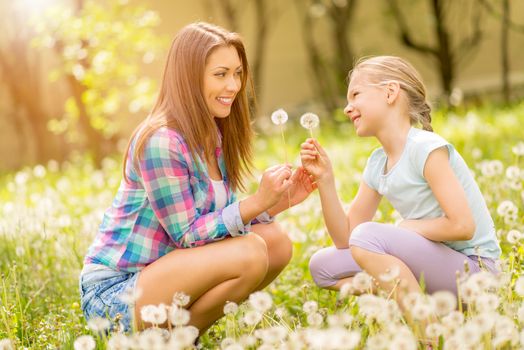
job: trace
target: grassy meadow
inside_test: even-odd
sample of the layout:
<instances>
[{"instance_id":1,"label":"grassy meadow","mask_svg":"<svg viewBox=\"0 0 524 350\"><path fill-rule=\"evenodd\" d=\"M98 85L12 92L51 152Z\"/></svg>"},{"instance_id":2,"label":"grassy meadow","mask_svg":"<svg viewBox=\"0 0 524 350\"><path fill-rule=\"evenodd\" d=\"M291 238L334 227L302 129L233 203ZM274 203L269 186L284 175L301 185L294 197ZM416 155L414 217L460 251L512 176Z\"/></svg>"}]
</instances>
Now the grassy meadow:
<instances>
[{"instance_id":1,"label":"grassy meadow","mask_svg":"<svg viewBox=\"0 0 524 350\"><path fill-rule=\"evenodd\" d=\"M524 277L520 277L523 270L524 246L524 103L510 108L487 107L454 113L439 111L433 117L435 131L455 145L474 173L495 222L503 251L502 274L496 277L486 273L461 281L462 298L458 304L469 303L467 311L454 310L457 301L444 294L414 298L411 319L403 318L396 303L385 295L355 297L316 288L308 271L309 258L317 249L331 244L323 225L318 194L314 193L303 203L280 215L278 219L294 242L293 260L275 282L242 305L227 305L227 314L201 338L201 348L243 349L524 349ZM155 329L134 335L106 334L97 332L109 325L102 320L86 323L79 304L78 279L84 255L96 232L105 208L110 205L121 177L121 162L119 157L104 159L102 169L97 169L82 155L62 164L51 162L0 176L0 349L98 348L131 349L191 348L195 330L186 326L183 313L173 324L171 331ZM348 205L356 192L367 157L378 144L373 139L358 139L349 122L335 128L323 123L321 118L320 127L313 132L331 156L337 178L340 197ZM259 170L283 161L286 156L297 166L300 143L309 135L292 117L286 126L286 147L282 141L279 130L275 127L272 134L259 136L255 144L256 166ZM376 216L376 221L393 223L400 217L384 199ZM367 275L361 275L361 282L366 283ZM254 179L249 189L257 188Z\"/></svg>"}]
</instances>

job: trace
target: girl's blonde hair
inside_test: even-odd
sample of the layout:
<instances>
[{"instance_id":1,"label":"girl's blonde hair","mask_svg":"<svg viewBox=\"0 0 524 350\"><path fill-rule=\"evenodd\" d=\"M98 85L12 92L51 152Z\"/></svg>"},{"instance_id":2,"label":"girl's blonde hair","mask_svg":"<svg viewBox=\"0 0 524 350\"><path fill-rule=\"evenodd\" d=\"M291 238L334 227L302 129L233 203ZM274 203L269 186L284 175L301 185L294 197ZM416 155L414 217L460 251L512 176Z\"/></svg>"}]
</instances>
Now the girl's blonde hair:
<instances>
[{"instance_id":1,"label":"girl's blonde hair","mask_svg":"<svg viewBox=\"0 0 524 350\"><path fill-rule=\"evenodd\" d=\"M220 141L217 126L222 136L222 146L229 181L233 190L245 188L241 178L246 174L250 174L252 151L251 145L253 136L250 117L251 113L250 106L254 105L253 83L251 79L244 45L239 35L212 24L198 22L187 25L177 34L172 43L164 69L161 87L155 104L150 114L135 130L128 145L124 162L124 178L128 181L125 169L132 141L139 132L132 156L133 162L137 164L149 137L158 129L162 127L172 128L182 135L194 159L198 156L211 157ZM228 117L215 120L206 103L203 91L204 70L208 58L218 47L235 47L242 64L241 88L237 94Z\"/></svg>"},{"instance_id":2,"label":"girl's blonde hair","mask_svg":"<svg viewBox=\"0 0 524 350\"><path fill-rule=\"evenodd\" d=\"M349 81L354 74L362 72L366 74L366 79L375 84L383 84L392 81L399 83L400 87L405 93L408 105L408 111L410 118L411 124L415 124L420 123L425 131L433 131L431 124L431 108L426 99L426 89L418 72L410 63L403 59L395 56L377 56L373 57L365 57L360 59L349 73L348 77Z\"/></svg>"}]
</instances>

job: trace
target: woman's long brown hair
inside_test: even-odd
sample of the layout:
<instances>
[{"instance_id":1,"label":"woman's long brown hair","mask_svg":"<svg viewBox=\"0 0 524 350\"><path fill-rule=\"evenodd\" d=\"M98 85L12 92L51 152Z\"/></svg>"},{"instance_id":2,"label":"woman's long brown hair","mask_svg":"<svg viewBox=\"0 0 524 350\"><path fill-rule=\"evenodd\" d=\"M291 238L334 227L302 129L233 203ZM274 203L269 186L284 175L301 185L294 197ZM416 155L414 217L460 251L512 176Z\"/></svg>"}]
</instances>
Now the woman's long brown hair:
<instances>
[{"instance_id":1,"label":"woman's long brown hair","mask_svg":"<svg viewBox=\"0 0 524 350\"><path fill-rule=\"evenodd\" d=\"M218 127L222 136L222 145L228 178L233 190L245 190L242 179L244 175L250 174L252 151L251 147L253 135L250 117L251 112L250 103L254 103L253 83L251 79L244 45L239 35L208 23L198 22L186 26L177 34L172 43L163 74L162 84L155 104L149 116L135 129L128 145L124 160L124 178L129 181L125 171L132 141L139 132L132 156L133 162L137 164L148 138L158 129L162 127L172 128L182 135L194 159L198 156L208 158L212 156L219 141ZM216 120L207 106L203 93L204 68L208 57L217 47L230 46L236 48L243 67L242 85L232 105L230 116Z\"/></svg>"}]
</instances>

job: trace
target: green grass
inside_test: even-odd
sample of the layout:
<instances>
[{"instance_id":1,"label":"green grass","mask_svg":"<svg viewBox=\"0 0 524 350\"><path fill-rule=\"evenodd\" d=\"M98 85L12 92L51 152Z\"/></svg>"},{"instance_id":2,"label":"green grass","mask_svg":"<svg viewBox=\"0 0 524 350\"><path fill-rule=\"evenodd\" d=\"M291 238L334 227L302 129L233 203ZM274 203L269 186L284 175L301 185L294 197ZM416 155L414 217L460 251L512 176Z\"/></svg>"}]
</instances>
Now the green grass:
<instances>
[{"instance_id":1,"label":"green grass","mask_svg":"<svg viewBox=\"0 0 524 350\"><path fill-rule=\"evenodd\" d=\"M85 334L93 334L87 327L79 306L78 279L84 253L94 237L104 209L109 206L120 180L120 160L105 159L102 169L94 169L88 159L78 157L62 165L52 163L0 176L0 339L9 339L18 348L44 349L49 348L72 348L74 340ZM499 305L493 312L508 319L516 332L505 342L497 325L507 321L497 321L490 330L482 334L475 348L519 348L524 316L519 320L518 311L523 299L513 290L515 282L522 272L524 253L523 239L509 244L506 235L511 230L524 231L524 190L524 160L511 150L520 142L524 142L524 104L505 109L486 108L456 115L442 112L434 113L434 130L453 143L474 172L496 224L504 253L504 283L491 293L499 299ZM240 321L250 305L243 305L236 315L228 315L215 324L201 340L206 348L237 342L249 335L261 335L255 331L275 326L284 327L287 341L291 342L292 334L305 338L318 328L309 325L308 314L302 309L305 301L317 301L323 321L322 329L327 332L336 328L327 324L328 316L343 313L350 314L354 318L343 327L360 333L360 348L371 347L381 337L393 344L395 340L392 330L380 322L363 316L354 297L342 297L337 293L319 289L313 284L307 268L309 258L318 248L331 244L323 227L318 194L314 193L305 202L283 214L278 218L295 242L292 262L275 282L265 290L273 297L273 306L256 326L248 327ZM367 157L378 144L373 139L357 139L350 123L335 127L323 123L314 133L328 151L334 164L341 199L348 204L356 192ZM259 136L256 142L256 166L259 171L270 165L283 162L285 157L279 129L275 128L274 133ZM286 151L289 160L298 165L299 145L309 134L299 126L297 119L286 124ZM516 221L498 214L496 209L505 201L511 201L519 209ZM393 222L396 214L384 199L379 208L378 221ZM420 324L408 323L404 324L414 337L420 337ZM509 167L520 172L520 180L511 182L505 174ZM466 315L466 324L483 312L472 307ZM105 341L96 337L99 348L104 348ZM257 186L253 180L248 187L253 191ZM401 335L403 328L396 328Z\"/></svg>"}]
</instances>

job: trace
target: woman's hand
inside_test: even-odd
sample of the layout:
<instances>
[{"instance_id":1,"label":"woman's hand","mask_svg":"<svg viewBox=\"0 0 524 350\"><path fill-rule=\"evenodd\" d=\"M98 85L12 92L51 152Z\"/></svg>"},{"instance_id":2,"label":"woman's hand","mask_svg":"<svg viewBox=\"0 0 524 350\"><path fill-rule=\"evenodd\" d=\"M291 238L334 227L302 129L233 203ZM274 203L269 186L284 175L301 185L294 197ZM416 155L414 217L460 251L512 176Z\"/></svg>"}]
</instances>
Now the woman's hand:
<instances>
[{"instance_id":1,"label":"woman's hand","mask_svg":"<svg viewBox=\"0 0 524 350\"><path fill-rule=\"evenodd\" d=\"M293 173L290 179L292 183L287 191L281 196L280 201L268 210L268 214L271 216L274 216L290 207L300 203L306 199L312 191L316 190L316 184L314 184L309 174L303 167L298 167ZM289 191L289 197L287 192Z\"/></svg>"},{"instance_id":2,"label":"woman's hand","mask_svg":"<svg viewBox=\"0 0 524 350\"><path fill-rule=\"evenodd\" d=\"M260 181L259 187L255 195L256 199L260 206L266 210L278 203L293 183L291 167L290 165L276 165L265 170Z\"/></svg>"},{"instance_id":3,"label":"woman's hand","mask_svg":"<svg viewBox=\"0 0 524 350\"><path fill-rule=\"evenodd\" d=\"M308 138L305 142L301 144L301 150L300 155L302 164L306 171L312 176L316 184L320 183L324 181L328 181L333 179L333 174L331 162L326 152L315 139Z\"/></svg>"}]
</instances>

